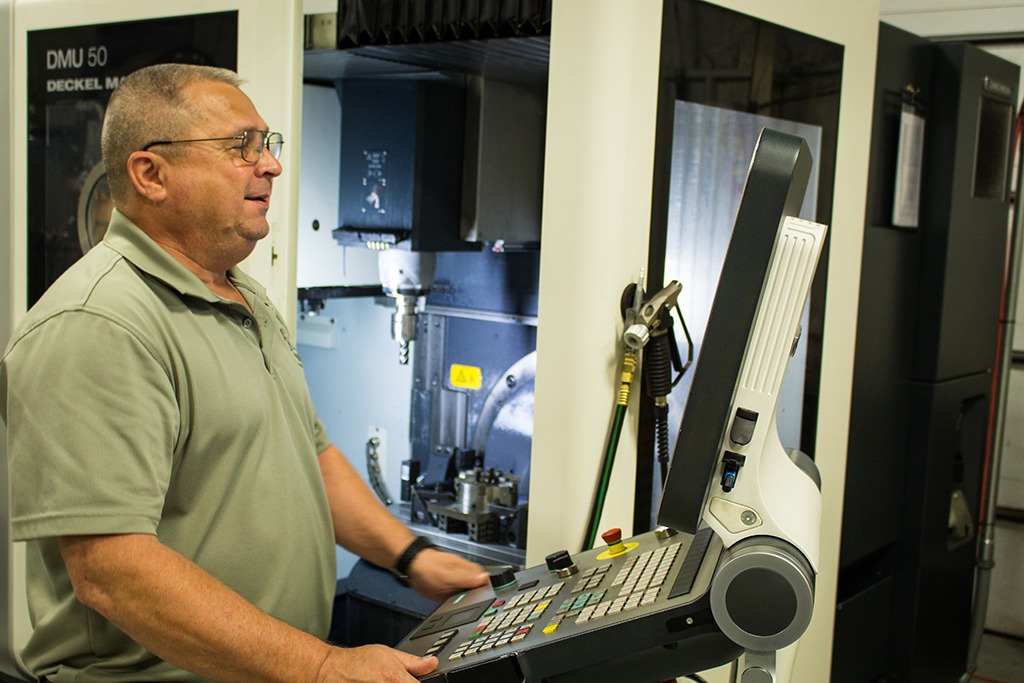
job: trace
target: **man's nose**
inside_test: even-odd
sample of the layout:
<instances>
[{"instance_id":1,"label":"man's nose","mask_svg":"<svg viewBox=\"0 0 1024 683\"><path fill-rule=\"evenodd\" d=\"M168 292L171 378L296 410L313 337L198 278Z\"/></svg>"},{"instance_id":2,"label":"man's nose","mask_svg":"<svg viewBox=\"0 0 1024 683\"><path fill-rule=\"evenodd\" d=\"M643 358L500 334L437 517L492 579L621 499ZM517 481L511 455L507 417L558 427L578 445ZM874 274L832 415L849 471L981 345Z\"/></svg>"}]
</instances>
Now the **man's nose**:
<instances>
[{"instance_id":1,"label":"man's nose","mask_svg":"<svg viewBox=\"0 0 1024 683\"><path fill-rule=\"evenodd\" d=\"M261 153L260 157L255 164L256 173L261 176L263 175L278 176L282 173L283 167L280 161L272 155L268 149L264 148Z\"/></svg>"}]
</instances>

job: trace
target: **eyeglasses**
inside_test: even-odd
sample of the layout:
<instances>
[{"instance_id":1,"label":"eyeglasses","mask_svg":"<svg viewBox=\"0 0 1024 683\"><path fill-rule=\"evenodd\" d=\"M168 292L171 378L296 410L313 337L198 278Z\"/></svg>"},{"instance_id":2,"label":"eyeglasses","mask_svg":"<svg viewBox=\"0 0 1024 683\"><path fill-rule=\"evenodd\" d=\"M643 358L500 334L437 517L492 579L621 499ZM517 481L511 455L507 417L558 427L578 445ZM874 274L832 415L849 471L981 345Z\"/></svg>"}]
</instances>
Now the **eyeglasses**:
<instances>
[{"instance_id":1,"label":"eyeglasses","mask_svg":"<svg viewBox=\"0 0 1024 683\"><path fill-rule=\"evenodd\" d=\"M249 163L256 163L260 158L265 148L277 160L283 147L283 137L281 133L253 129L236 136L178 140L162 140L150 142L143 147L141 151L147 151L152 147L158 145L230 140L240 140L239 150L243 160Z\"/></svg>"}]
</instances>

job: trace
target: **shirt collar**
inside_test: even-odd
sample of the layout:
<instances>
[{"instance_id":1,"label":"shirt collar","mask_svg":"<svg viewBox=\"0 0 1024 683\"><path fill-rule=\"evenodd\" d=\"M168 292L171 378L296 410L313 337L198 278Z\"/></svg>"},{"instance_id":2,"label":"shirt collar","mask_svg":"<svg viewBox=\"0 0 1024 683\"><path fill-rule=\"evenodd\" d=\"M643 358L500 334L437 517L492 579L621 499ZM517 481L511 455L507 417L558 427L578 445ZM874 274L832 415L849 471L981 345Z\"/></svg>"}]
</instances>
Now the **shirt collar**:
<instances>
[{"instance_id":1,"label":"shirt collar","mask_svg":"<svg viewBox=\"0 0 1024 683\"><path fill-rule=\"evenodd\" d=\"M213 303L223 303L222 299L211 291L198 277L179 262L132 221L114 208L103 242L140 270L184 295ZM262 297L265 290L236 266L228 270L228 278Z\"/></svg>"}]
</instances>

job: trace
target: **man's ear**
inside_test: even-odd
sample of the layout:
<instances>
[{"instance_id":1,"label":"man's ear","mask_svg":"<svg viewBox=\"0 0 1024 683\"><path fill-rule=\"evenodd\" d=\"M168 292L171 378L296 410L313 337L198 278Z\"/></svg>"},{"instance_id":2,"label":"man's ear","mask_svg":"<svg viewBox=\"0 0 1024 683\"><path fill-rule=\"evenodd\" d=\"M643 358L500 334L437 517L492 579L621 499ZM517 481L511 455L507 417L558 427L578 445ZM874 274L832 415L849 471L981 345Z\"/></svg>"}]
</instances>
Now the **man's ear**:
<instances>
[{"instance_id":1,"label":"man's ear","mask_svg":"<svg viewBox=\"0 0 1024 683\"><path fill-rule=\"evenodd\" d=\"M166 197L166 160L154 153L138 151L131 154L127 162L128 175L131 181L140 197L156 203L163 201Z\"/></svg>"}]
</instances>

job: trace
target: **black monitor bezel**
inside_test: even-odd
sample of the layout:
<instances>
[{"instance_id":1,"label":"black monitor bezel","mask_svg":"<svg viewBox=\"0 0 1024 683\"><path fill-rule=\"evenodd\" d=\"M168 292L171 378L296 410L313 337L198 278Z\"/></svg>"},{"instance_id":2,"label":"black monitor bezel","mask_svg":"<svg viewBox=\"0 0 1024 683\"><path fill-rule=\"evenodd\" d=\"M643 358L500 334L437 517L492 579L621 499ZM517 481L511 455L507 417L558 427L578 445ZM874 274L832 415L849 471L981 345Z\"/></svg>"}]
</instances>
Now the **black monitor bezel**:
<instances>
[{"instance_id":1,"label":"black monitor bezel","mask_svg":"<svg viewBox=\"0 0 1024 683\"><path fill-rule=\"evenodd\" d=\"M798 216L810 175L812 160L807 143L800 137L765 128L761 133L754 151L693 376L657 517L657 523L688 533L695 533L701 522L706 495L717 469L722 445L732 420L733 402L756 313L781 227L786 216Z\"/></svg>"}]
</instances>

